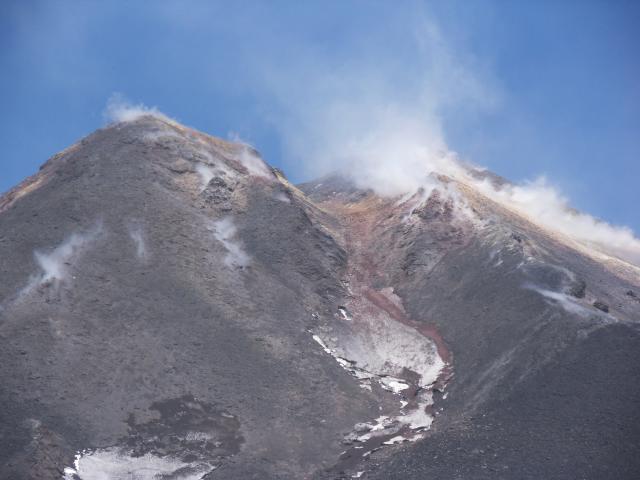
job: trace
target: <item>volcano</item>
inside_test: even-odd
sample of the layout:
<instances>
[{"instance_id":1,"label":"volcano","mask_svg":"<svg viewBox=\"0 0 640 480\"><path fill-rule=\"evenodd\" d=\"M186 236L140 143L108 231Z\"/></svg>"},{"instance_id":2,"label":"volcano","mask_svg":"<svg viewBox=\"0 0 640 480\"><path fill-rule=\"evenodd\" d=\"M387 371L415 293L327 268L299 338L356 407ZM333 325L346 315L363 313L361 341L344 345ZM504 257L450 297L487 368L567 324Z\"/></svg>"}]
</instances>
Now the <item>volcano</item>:
<instances>
[{"instance_id":1,"label":"volcano","mask_svg":"<svg viewBox=\"0 0 640 480\"><path fill-rule=\"evenodd\" d=\"M432 172L428 185L402 196L384 197L339 173L296 186L248 145L220 140L158 116L144 115L100 129L47 161L36 174L0 197L0 385L0 479L405 479L640 479L640 266L633 260L552 229L487 191L501 192L510 182L487 171L460 164L455 171Z\"/></svg>"}]
</instances>

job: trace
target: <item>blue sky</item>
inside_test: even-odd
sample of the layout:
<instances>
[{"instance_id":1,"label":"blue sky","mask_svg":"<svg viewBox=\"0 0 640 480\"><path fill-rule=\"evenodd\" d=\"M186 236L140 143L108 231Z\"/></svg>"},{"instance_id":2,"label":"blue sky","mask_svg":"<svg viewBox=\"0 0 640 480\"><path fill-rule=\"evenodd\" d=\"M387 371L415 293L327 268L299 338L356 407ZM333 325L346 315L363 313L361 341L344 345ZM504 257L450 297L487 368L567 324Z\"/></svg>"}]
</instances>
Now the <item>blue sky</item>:
<instances>
[{"instance_id":1,"label":"blue sky","mask_svg":"<svg viewBox=\"0 0 640 480\"><path fill-rule=\"evenodd\" d=\"M134 102L154 106L183 123L218 136L237 135L255 146L270 164L281 167L293 181L302 181L339 161L341 144L372 129L405 129L439 138L463 158L485 166L514 181L524 181L542 174L570 198L573 205L613 223L628 225L640 233L640 54L640 3L631 1L461 1L435 2L317 1L226 2L200 1L110 2L70 1L46 2L4 0L0 6L0 141L2 145L0 191L5 191L38 168L48 157L104 124L103 112L109 96L118 91Z\"/></svg>"}]
</instances>

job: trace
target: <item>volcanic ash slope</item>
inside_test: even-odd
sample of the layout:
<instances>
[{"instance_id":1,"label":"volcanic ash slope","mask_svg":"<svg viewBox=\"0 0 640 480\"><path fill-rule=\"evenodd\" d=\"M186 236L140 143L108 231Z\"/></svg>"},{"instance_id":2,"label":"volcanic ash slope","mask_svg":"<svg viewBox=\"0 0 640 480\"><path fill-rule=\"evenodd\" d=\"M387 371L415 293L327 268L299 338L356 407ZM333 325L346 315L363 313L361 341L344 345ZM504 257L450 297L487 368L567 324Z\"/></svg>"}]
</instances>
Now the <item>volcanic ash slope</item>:
<instances>
[{"instance_id":1,"label":"volcanic ash slope","mask_svg":"<svg viewBox=\"0 0 640 480\"><path fill-rule=\"evenodd\" d=\"M362 478L379 479L468 478L637 478L640 468L640 283L637 266L599 256L509 208L474 184L444 175L434 177L434 187L399 198L384 198L335 175L295 187L247 145L219 140L162 118L144 116L101 129L50 159L40 171L0 198L0 362L0 478L23 479L243 479Z\"/></svg>"}]
</instances>

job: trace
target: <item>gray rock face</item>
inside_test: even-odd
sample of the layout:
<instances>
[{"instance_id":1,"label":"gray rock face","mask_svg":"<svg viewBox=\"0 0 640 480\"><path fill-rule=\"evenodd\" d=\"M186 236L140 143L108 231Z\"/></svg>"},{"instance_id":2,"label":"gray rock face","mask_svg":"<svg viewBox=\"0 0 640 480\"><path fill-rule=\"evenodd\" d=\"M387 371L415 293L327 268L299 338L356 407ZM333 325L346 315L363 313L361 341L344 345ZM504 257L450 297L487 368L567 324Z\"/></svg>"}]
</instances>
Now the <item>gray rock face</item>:
<instances>
[{"instance_id":1,"label":"gray rock face","mask_svg":"<svg viewBox=\"0 0 640 480\"><path fill-rule=\"evenodd\" d=\"M151 116L99 130L48 161L40 172L0 198L0 461L0 479L182 478L235 479L369 478L373 479L474 478L637 478L640 469L640 303L632 292L640 288L638 268L595 260L463 185L443 177L441 189L401 199L386 199L354 187L349 181L335 176L295 187L247 146L226 142ZM461 195L448 195L454 184Z\"/></svg>"}]
</instances>

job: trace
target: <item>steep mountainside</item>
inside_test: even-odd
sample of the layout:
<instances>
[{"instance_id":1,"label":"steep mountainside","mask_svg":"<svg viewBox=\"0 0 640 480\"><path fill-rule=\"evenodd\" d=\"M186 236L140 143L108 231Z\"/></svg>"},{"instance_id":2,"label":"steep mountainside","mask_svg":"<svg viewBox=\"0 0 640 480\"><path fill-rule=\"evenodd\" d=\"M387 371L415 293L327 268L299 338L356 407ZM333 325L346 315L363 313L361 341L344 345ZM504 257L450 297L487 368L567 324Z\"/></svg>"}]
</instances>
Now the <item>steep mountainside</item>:
<instances>
[{"instance_id":1,"label":"steep mountainside","mask_svg":"<svg viewBox=\"0 0 640 480\"><path fill-rule=\"evenodd\" d=\"M376 479L470 478L637 478L640 473L640 269L624 261L596 256L560 235L540 227L466 183L444 175L434 177L436 187L399 198L383 198L335 175L295 187L246 145L225 142L159 118L146 116L99 130L46 162L40 172L0 198L0 383L0 478L33 479L305 479L364 478Z\"/></svg>"},{"instance_id":2,"label":"steep mountainside","mask_svg":"<svg viewBox=\"0 0 640 480\"><path fill-rule=\"evenodd\" d=\"M425 200L423 195L397 201L332 188L332 177L302 187L317 204L343 220L346 235L359 240L346 248L356 271L366 271L367 296L384 295L401 299L403 314L397 317L444 346L450 367L443 396L436 395L435 420L425 440L405 447L402 452L386 451L368 478L391 479L424 478L440 476L459 478L634 478L640 470L636 457L640 435L640 382L637 280L630 265L604 265L572 249L553 236L462 185L447 180Z\"/></svg>"}]
</instances>

